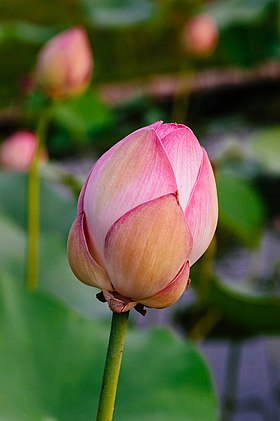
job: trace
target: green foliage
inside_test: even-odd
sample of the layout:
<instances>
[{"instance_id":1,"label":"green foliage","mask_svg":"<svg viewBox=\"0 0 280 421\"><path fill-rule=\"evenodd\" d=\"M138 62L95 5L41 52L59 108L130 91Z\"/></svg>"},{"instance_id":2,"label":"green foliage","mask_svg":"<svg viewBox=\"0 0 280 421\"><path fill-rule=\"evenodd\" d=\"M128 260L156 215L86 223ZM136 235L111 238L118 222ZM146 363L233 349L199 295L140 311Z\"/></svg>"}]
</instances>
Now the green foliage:
<instances>
[{"instance_id":1,"label":"green foliage","mask_svg":"<svg viewBox=\"0 0 280 421\"><path fill-rule=\"evenodd\" d=\"M68 128L71 133L84 134L92 130L96 131L101 129L110 122L110 113L109 108L90 92L88 92L83 95L75 97L69 100L61 102L57 102L53 108L53 116L57 123Z\"/></svg>"},{"instance_id":2,"label":"green foliage","mask_svg":"<svg viewBox=\"0 0 280 421\"><path fill-rule=\"evenodd\" d=\"M55 29L49 26L42 26L20 21L17 22L13 21L11 22L0 23L0 43L3 43L11 41L18 41L29 44L33 45L40 45L48 40L55 35Z\"/></svg>"},{"instance_id":3,"label":"green foliage","mask_svg":"<svg viewBox=\"0 0 280 421\"><path fill-rule=\"evenodd\" d=\"M58 421L87 421L93 418L96 411L109 328L107 324L86 320L41 293L31 294L8 278L2 278L0 284L0 355L0 368L2 375L0 386L0 419L4 421L37 421L41 419L54 419ZM209 372L204 361L193 345L180 340L165 330L128 332L115 413L115 420L153 421L176 420L180 421L186 417L194 421L217 420L217 402Z\"/></svg>"},{"instance_id":4,"label":"green foliage","mask_svg":"<svg viewBox=\"0 0 280 421\"><path fill-rule=\"evenodd\" d=\"M54 133L51 138L49 144L49 150L55 154L62 154L67 151L77 152L82 147L86 150L86 145L91 141L95 143L95 150L99 150L101 146L100 143L100 132L105 131L112 123L112 114L109 108L95 95L90 90L83 95L64 101L57 102L52 108L52 121L54 124Z\"/></svg>"},{"instance_id":5,"label":"green foliage","mask_svg":"<svg viewBox=\"0 0 280 421\"><path fill-rule=\"evenodd\" d=\"M56 189L49 183L42 181L41 184L40 206L41 214L41 232L54 232L65 238L74 219L76 214L76 201L74 197L61 187ZM0 213L13 220L23 229L26 225L26 204L27 182L26 176L22 174L10 173L0 173L0 194L2 199L0 202Z\"/></svg>"},{"instance_id":6,"label":"green foliage","mask_svg":"<svg viewBox=\"0 0 280 421\"><path fill-rule=\"evenodd\" d=\"M136 24L141 23L151 17L152 14L155 10L152 0L145 0L140 2L136 0L121 0L117 1L113 0L82 0L81 2L86 13L86 14L94 24L104 27L115 27L132 26Z\"/></svg>"},{"instance_id":7,"label":"green foliage","mask_svg":"<svg viewBox=\"0 0 280 421\"><path fill-rule=\"evenodd\" d=\"M248 180L239 178L222 173L220 173L217 180L217 184L219 203L219 223L221 228L225 229L234 235L248 247L254 247L258 244L263 227L264 221L264 208L263 203L257 192Z\"/></svg>"},{"instance_id":8,"label":"green foliage","mask_svg":"<svg viewBox=\"0 0 280 421\"><path fill-rule=\"evenodd\" d=\"M209 301L212 306L220 311L225 321L233 326L241 334L249 335L276 334L280 334L280 297L275 295L258 293L248 290L246 291L242 285L238 287L231 283L224 283L216 278L211 285L209 293Z\"/></svg>"},{"instance_id":9,"label":"green foliage","mask_svg":"<svg viewBox=\"0 0 280 421\"><path fill-rule=\"evenodd\" d=\"M217 1L210 5L207 10L214 16L220 28L221 27L231 25L238 22L250 23L256 21L260 21L271 5L278 3L274 0L258 0L258 3L254 0L229 0L227 1Z\"/></svg>"},{"instance_id":10,"label":"green foliage","mask_svg":"<svg viewBox=\"0 0 280 421\"><path fill-rule=\"evenodd\" d=\"M230 0L228 1L219 1L209 5L206 9L215 19L220 30L220 40L218 50L221 59L230 64L237 64L250 67L260 63L268 58L274 57L276 53L277 45L279 45L278 31L279 9L279 0L262 0L258 1L250 0Z\"/></svg>"},{"instance_id":11,"label":"green foliage","mask_svg":"<svg viewBox=\"0 0 280 421\"><path fill-rule=\"evenodd\" d=\"M66 240L72 223L76 215L76 200L61 187L57 191L50 183L42 182L41 189L41 224L39 288L50 293L80 313L89 317L94 317L102 315L107 312L106 306L97 301L95 297L96 290L80 283L74 276L69 266L66 253ZM3 173L0 176L0 194L2 198L0 205L0 231L5 241L0 242L0 274L6 274L13 279L17 279L20 283L24 283L25 273L25 258L27 237L25 229L26 205L25 197L26 191L26 180L24 175Z\"/></svg>"},{"instance_id":12,"label":"green foliage","mask_svg":"<svg viewBox=\"0 0 280 421\"><path fill-rule=\"evenodd\" d=\"M277 127L268 128L258 132L253 135L250 140L250 145L253 151L256 160L260 165L261 169L275 176L280 175L280 126L275 126Z\"/></svg>"},{"instance_id":13,"label":"green foliage","mask_svg":"<svg viewBox=\"0 0 280 421\"><path fill-rule=\"evenodd\" d=\"M193 335L195 339L203 339L207 334L210 338L229 339L245 339L252 336L273 335L280 335L280 299L279 295L272 291L268 293L260 292L252 282L250 283L244 279L238 282L236 280L226 281L215 276L211 276L211 279L205 279L205 272L203 272L204 278L200 278L196 267L196 276L192 276L196 283L196 287L199 293L203 293L202 300L198 300L185 307L179 307L175 316L176 322L185 330L188 335Z\"/></svg>"},{"instance_id":14,"label":"green foliage","mask_svg":"<svg viewBox=\"0 0 280 421\"><path fill-rule=\"evenodd\" d=\"M79 0L50 0L47 2L43 0L27 0L23 3L22 0L2 0L0 6L0 13L1 19L12 21L20 21L27 20L31 22L36 22L39 24L49 24L70 25L82 20L82 14L80 8Z\"/></svg>"}]
</instances>

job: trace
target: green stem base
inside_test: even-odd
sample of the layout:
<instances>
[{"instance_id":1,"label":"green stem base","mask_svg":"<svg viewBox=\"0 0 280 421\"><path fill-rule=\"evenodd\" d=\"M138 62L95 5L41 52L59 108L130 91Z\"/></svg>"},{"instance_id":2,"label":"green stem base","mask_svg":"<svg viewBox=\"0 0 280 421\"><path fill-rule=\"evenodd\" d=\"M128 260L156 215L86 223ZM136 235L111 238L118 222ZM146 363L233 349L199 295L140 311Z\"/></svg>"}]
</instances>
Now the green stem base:
<instances>
[{"instance_id":1,"label":"green stem base","mask_svg":"<svg viewBox=\"0 0 280 421\"><path fill-rule=\"evenodd\" d=\"M111 327L110 335L105 366L104 370L102 386L99 399L99 404L96 421L111 421L113 417L114 406L119 376L126 331L129 312L119 314L117 313L113 313Z\"/></svg>"}]
</instances>

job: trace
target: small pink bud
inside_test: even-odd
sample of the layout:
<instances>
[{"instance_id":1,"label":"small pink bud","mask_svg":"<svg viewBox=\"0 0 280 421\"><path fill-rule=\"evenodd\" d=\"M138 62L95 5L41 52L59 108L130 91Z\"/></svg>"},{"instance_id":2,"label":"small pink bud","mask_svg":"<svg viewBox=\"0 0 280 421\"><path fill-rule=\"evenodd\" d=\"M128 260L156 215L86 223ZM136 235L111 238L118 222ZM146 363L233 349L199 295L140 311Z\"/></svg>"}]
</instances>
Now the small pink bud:
<instances>
[{"instance_id":1,"label":"small pink bud","mask_svg":"<svg viewBox=\"0 0 280 421\"><path fill-rule=\"evenodd\" d=\"M37 137L32 132L24 131L20 131L11 135L11 136L4 140L0 147L0 163L3 168L9 170L23 172L28 171L33 159L36 152L37 144ZM46 160L46 151L42 155L42 161Z\"/></svg>"},{"instance_id":2,"label":"small pink bud","mask_svg":"<svg viewBox=\"0 0 280 421\"><path fill-rule=\"evenodd\" d=\"M78 204L78 213L70 231L68 241L68 255L71 268L78 279L87 284L101 289L102 293L101 299L106 300L113 311L118 312L127 311L133 307L143 312L143 307L164 308L176 302L188 286L190 266L198 260L208 247L216 230L218 211L216 185L212 168L207 155L190 129L182 124L165 124L157 122L150 126L137 130L116 144L95 163L81 192Z\"/></svg>"},{"instance_id":3,"label":"small pink bud","mask_svg":"<svg viewBox=\"0 0 280 421\"><path fill-rule=\"evenodd\" d=\"M194 17L187 23L183 31L182 37L182 41L185 49L192 52L194 54L200 56L207 56L211 54L215 48L217 44L218 38L218 29L215 21L210 15L206 14L202 14Z\"/></svg>"},{"instance_id":4,"label":"small pink bud","mask_svg":"<svg viewBox=\"0 0 280 421\"><path fill-rule=\"evenodd\" d=\"M39 54L35 71L35 79L39 86L52 98L62 98L77 95L83 92L89 83L91 75L93 62L92 54L89 42L85 31L81 28L75 27L60 34L51 39L42 49Z\"/></svg>"}]
</instances>

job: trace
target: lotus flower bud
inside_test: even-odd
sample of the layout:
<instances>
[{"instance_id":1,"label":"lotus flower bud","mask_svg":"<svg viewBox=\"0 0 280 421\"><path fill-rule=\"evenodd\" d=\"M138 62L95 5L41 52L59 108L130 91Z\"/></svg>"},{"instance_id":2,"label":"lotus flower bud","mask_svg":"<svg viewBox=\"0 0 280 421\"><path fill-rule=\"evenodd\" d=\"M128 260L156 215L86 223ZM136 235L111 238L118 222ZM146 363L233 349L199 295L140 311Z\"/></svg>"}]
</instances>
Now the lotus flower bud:
<instances>
[{"instance_id":1,"label":"lotus flower bud","mask_svg":"<svg viewBox=\"0 0 280 421\"><path fill-rule=\"evenodd\" d=\"M216 186L212 169L207 155L190 129L182 124L165 124L157 122L150 126L137 130L116 144L95 163L80 194L77 217L70 230L68 241L68 255L71 268L78 279L86 284L99 288L112 310L116 312L124 312L137 305L158 308L167 307L177 301L189 284L189 269L207 249L215 232L218 212Z\"/></svg>"},{"instance_id":2,"label":"lotus flower bud","mask_svg":"<svg viewBox=\"0 0 280 421\"><path fill-rule=\"evenodd\" d=\"M37 144L37 138L34 133L26 131L20 131L13 134L5 140L3 142L0 147L0 163L2 167L9 170L23 172L28 171L33 159L36 152ZM42 160L46 160L46 152L43 152L42 156Z\"/></svg>"},{"instance_id":3,"label":"lotus flower bud","mask_svg":"<svg viewBox=\"0 0 280 421\"><path fill-rule=\"evenodd\" d=\"M91 50L87 36L83 29L77 27L66 31L54 37L44 46L39 54L35 72L35 78L37 83L45 92L49 96L53 98L61 98L73 96L81 93L87 86L90 80L93 60Z\"/></svg>"},{"instance_id":4,"label":"lotus flower bud","mask_svg":"<svg viewBox=\"0 0 280 421\"><path fill-rule=\"evenodd\" d=\"M215 21L210 15L206 14L202 14L196 16L189 21L185 27L183 31L182 37L182 41L185 48L189 51L198 56L207 56L211 54L216 46L218 39L218 29Z\"/></svg>"}]
</instances>

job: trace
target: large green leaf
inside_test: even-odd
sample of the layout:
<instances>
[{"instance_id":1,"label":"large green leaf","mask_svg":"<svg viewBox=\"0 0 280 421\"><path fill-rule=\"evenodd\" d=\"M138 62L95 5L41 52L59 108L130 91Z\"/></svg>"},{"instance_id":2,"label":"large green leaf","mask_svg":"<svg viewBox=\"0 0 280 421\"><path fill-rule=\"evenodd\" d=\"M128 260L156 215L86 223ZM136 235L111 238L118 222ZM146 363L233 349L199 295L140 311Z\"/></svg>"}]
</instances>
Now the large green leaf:
<instances>
[{"instance_id":1,"label":"large green leaf","mask_svg":"<svg viewBox=\"0 0 280 421\"><path fill-rule=\"evenodd\" d=\"M246 246L253 247L258 244L264 221L264 207L260 197L250 183L246 179L242 179L221 173L218 178L217 183L219 202L219 223L221 227L226 229L240 239Z\"/></svg>"},{"instance_id":2,"label":"large green leaf","mask_svg":"<svg viewBox=\"0 0 280 421\"><path fill-rule=\"evenodd\" d=\"M255 293L237 287L229 283L225 283L216 278L211 285L209 296L210 305L219 309L226 320L237 328L241 333L258 335L267 334L280 334L280 297L276 295Z\"/></svg>"},{"instance_id":3,"label":"large green leaf","mask_svg":"<svg viewBox=\"0 0 280 421\"><path fill-rule=\"evenodd\" d=\"M96 411L108 336L109 326L103 323L98 323L81 318L58 303L39 293L31 294L9 279L2 279L0 283L0 369L1 373L0 392L0 421L37 421L49 419L59 421L86 421L93 419ZM129 331L127 337L114 420L127 421L160 421L169 420L212 421L217 420L217 402L210 375L205 362L194 346L181 340L166 330L158 329L149 331Z\"/></svg>"}]
</instances>

